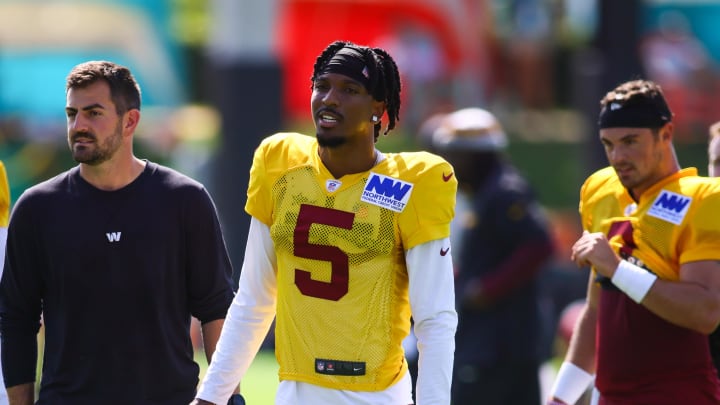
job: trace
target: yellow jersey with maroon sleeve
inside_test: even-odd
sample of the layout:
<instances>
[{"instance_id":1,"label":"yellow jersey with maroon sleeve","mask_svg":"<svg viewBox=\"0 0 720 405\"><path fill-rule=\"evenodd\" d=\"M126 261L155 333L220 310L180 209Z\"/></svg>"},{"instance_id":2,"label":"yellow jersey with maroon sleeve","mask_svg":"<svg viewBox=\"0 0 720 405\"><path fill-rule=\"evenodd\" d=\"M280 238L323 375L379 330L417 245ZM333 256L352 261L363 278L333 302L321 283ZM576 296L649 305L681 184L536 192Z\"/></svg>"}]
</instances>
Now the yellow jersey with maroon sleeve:
<instances>
[{"instance_id":1,"label":"yellow jersey with maroon sleeve","mask_svg":"<svg viewBox=\"0 0 720 405\"><path fill-rule=\"evenodd\" d=\"M265 139L255 152L251 171L246 212L269 226L277 258L277 288L278 296L275 337L280 378L306 382L330 388L366 391L382 390L399 381L407 369L402 344L410 329L410 312L405 251L423 243L448 237L453 216L457 183L451 166L442 158L426 152L386 154L385 159L367 172L348 175L335 179L319 160L317 139L296 133L280 133Z\"/></svg>"},{"instance_id":2,"label":"yellow jersey with maroon sleeve","mask_svg":"<svg viewBox=\"0 0 720 405\"><path fill-rule=\"evenodd\" d=\"M720 259L720 183L717 179L698 177L695 168L684 169L665 178L646 191L635 201L621 184L614 170L610 167L598 171L587 179L581 190L580 212L584 229L605 234L616 251L622 258L657 275L660 279L678 281L680 265L688 262ZM612 403L693 404L720 404L720 385L710 355L707 336L670 323L635 302L615 287L608 278L599 278L601 288L598 309L596 386L604 399Z\"/></svg>"},{"instance_id":3,"label":"yellow jersey with maroon sleeve","mask_svg":"<svg viewBox=\"0 0 720 405\"><path fill-rule=\"evenodd\" d=\"M695 168L685 169L664 179L645 192L637 204L619 181L612 168L607 168L590 177L583 187L580 207L584 228L592 232L601 231L610 237L611 244L624 256L629 256L637 265L648 268L660 278L677 281L680 265L687 262L720 259L719 243L720 239L720 216L716 210L720 208L720 184L717 180L698 176Z\"/></svg>"}]
</instances>

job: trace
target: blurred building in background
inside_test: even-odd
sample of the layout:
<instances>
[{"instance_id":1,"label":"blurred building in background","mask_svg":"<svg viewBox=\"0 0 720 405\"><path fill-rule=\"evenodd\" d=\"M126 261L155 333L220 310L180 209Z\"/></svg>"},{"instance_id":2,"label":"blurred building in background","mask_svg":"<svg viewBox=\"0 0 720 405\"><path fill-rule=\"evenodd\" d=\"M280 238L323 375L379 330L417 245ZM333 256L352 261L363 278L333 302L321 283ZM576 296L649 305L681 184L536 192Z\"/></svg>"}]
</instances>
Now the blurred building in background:
<instances>
[{"instance_id":1,"label":"blurred building in background","mask_svg":"<svg viewBox=\"0 0 720 405\"><path fill-rule=\"evenodd\" d=\"M64 150L57 154L58 147L67 148L65 139L65 77L73 66L83 60L108 59L130 66L136 73L143 90L144 112L147 116L146 122L151 123L156 108L175 108L185 103L185 72L179 60L179 47L169 34L168 26L169 4L165 2L123 1L68 2L64 1L4 1L0 2L0 143L0 156L7 161L9 174L13 180L13 200L26 187L67 167L68 153Z\"/></svg>"}]
</instances>

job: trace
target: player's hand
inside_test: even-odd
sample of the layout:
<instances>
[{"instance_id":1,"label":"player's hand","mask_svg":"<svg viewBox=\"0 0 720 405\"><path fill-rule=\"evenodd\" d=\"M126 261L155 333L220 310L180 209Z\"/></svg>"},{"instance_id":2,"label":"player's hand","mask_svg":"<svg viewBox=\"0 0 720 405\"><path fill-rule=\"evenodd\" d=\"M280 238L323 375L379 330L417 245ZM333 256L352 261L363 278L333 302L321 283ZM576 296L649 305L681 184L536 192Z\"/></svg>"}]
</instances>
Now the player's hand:
<instances>
[{"instance_id":1,"label":"player's hand","mask_svg":"<svg viewBox=\"0 0 720 405\"><path fill-rule=\"evenodd\" d=\"M571 259L580 267L592 265L599 274L611 278L620 261L620 259L613 250L604 234L600 232L592 233L584 231L582 236L576 241L572 248Z\"/></svg>"},{"instance_id":2,"label":"player's hand","mask_svg":"<svg viewBox=\"0 0 720 405\"><path fill-rule=\"evenodd\" d=\"M470 281L466 284L464 289L460 292L463 305L476 310L484 309L490 306L490 303L487 296L484 292L482 281L478 278L477 278Z\"/></svg>"},{"instance_id":3,"label":"player's hand","mask_svg":"<svg viewBox=\"0 0 720 405\"><path fill-rule=\"evenodd\" d=\"M246 405L246 403L244 399L241 394L237 393L236 393L229 398L227 405Z\"/></svg>"},{"instance_id":4,"label":"player's hand","mask_svg":"<svg viewBox=\"0 0 720 405\"><path fill-rule=\"evenodd\" d=\"M246 405L246 403L244 399L241 394L237 393L238 394L233 394L229 399L227 403L227 405ZM189 404L192 405L216 405L212 403L201 399L195 399Z\"/></svg>"},{"instance_id":5,"label":"player's hand","mask_svg":"<svg viewBox=\"0 0 720 405\"><path fill-rule=\"evenodd\" d=\"M190 404L191 405L214 405L216 404L200 399L195 398Z\"/></svg>"}]
</instances>

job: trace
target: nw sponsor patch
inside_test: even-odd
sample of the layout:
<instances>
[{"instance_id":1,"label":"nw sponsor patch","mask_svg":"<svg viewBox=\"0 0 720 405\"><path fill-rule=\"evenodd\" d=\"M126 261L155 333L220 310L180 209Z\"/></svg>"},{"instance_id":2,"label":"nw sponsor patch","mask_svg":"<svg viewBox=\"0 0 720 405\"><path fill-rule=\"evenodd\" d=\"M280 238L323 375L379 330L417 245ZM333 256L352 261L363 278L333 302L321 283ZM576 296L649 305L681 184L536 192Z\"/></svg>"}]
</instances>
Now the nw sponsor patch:
<instances>
[{"instance_id":1,"label":"nw sponsor patch","mask_svg":"<svg viewBox=\"0 0 720 405\"><path fill-rule=\"evenodd\" d=\"M648 211L648 215L670 222L676 225L681 224L688 211L692 198L687 196L671 192L663 189Z\"/></svg>"},{"instance_id":2,"label":"nw sponsor patch","mask_svg":"<svg viewBox=\"0 0 720 405\"><path fill-rule=\"evenodd\" d=\"M394 178L371 172L361 197L362 201L398 212L402 212L407 204L411 195L413 184Z\"/></svg>"}]
</instances>

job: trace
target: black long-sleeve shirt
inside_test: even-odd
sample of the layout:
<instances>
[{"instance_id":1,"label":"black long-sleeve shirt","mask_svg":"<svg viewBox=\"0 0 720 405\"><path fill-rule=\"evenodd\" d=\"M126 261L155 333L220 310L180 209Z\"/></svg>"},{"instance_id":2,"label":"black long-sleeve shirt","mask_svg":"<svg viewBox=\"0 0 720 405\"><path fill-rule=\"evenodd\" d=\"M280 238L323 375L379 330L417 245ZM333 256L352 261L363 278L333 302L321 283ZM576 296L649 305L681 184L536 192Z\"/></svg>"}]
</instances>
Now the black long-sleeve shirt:
<instances>
[{"instance_id":1,"label":"black long-sleeve shirt","mask_svg":"<svg viewBox=\"0 0 720 405\"><path fill-rule=\"evenodd\" d=\"M475 193L471 206L473 218L463 235L462 247L456 284L458 296L462 301L465 287L477 280L481 281L486 307L479 308L460 302L458 306L459 323L456 335L456 358L462 361L491 364L496 361L521 360L539 361L545 353L541 345L542 320L538 298L539 273L554 253L549 224L529 183L509 163L498 163Z\"/></svg>"},{"instance_id":2,"label":"black long-sleeve shirt","mask_svg":"<svg viewBox=\"0 0 720 405\"><path fill-rule=\"evenodd\" d=\"M77 167L29 189L18 199L10 219L5 267L0 287L0 332L2 336L2 364L6 387L34 381L37 357L36 340L41 318L45 328L45 347L39 404L188 404L194 396L199 370L194 361L189 329L192 314L203 323L224 318L233 296L231 285L231 266L213 201L201 184L168 168L149 162L142 174L128 186L115 191L101 191L83 180Z\"/></svg>"}]
</instances>

